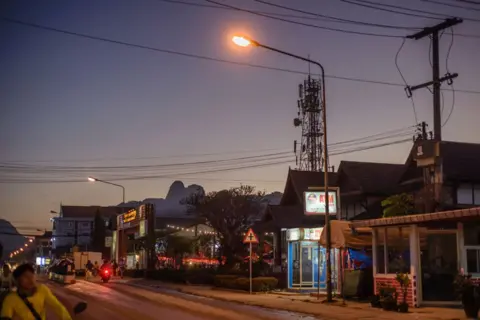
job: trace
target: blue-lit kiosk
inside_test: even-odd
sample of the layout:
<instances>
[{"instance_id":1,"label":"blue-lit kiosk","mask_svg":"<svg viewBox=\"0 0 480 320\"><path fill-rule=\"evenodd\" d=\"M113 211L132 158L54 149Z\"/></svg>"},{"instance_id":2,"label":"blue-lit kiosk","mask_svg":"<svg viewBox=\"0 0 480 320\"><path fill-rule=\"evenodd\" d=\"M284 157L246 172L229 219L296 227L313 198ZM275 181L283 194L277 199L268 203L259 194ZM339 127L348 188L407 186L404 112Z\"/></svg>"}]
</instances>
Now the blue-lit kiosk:
<instances>
[{"instance_id":1,"label":"blue-lit kiosk","mask_svg":"<svg viewBox=\"0 0 480 320\"><path fill-rule=\"evenodd\" d=\"M291 291L300 291L304 292L317 291L319 285L321 290L326 290L326 251L324 247L318 245L323 229L324 228L295 228L286 230L287 249L288 277L288 289ZM335 291L337 287L337 264L337 258L338 256L337 249L331 249L332 279L332 286Z\"/></svg>"}]
</instances>

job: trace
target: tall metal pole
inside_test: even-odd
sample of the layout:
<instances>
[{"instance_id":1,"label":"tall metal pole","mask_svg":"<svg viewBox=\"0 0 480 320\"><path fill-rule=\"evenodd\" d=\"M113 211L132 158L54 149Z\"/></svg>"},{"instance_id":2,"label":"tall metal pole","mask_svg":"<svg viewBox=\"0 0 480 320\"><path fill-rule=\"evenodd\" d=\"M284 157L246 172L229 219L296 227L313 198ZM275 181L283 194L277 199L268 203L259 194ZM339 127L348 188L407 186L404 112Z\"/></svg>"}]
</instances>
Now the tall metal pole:
<instances>
[{"instance_id":1,"label":"tall metal pole","mask_svg":"<svg viewBox=\"0 0 480 320\"><path fill-rule=\"evenodd\" d=\"M440 88L441 84L440 81L439 58L439 36L438 31L432 32L432 63L433 97L433 111L434 133L434 138L438 141L442 141L442 137L441 108L441 93Z\"/></svg>"},{"instance_id":2,"label":"tall metal pole","mask_svg":"<svg viewBox=\"0 0 480 320\"><path fill-rule=\"evenodd\" d=\"M249 274L250 290L250 294L252 294L252 243L251 241L249 245L250 251L249 268Z\"/></svg>"},{"instance_id":3,"label":"tall metal pole","mask_svg":"<svg viewBox=\"0 0 480 320\"><path fill-rule=\"evenodd\" d=\"M323 138L324 168L323 167L324 175L325 199L325 213L326 243L326 276L327 302L332 302L332 285L331 281L332 277L331 260L331 233L330 226L329 207L328 190L329 186L328 171L329 166L328 162L327 130L326 109L325 77L324 67L319 62L271 47L262 44L256 41L249 39L249 40L253 45L288 56L310 63L317 65L321 69L322 92L323 111L322 115L322 119L324 127ZM320 294L320 274L319 272L318 283L318 290ZM320 254L317 259L320 261ZM318 263L318 268L320 268L320 263Z\"/></svg>"}]
</instances>

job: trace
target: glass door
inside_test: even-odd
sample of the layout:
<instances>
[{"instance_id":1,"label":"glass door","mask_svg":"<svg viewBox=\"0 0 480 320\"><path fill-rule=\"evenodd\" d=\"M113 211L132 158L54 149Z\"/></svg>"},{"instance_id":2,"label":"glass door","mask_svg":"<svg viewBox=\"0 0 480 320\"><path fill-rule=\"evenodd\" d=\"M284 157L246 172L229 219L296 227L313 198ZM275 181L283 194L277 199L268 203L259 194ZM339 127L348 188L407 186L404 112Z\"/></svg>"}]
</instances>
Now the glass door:
<instances>
[{"instance_id":1,"label":"glass door","mask_svg":"<svg viewBox=\"0 0 480 320\"><path fill-rule=\"evenodd\" d=\"M292 244L291 242L292 268L292 286L301 286L301 267L300 242L293 242Z\"/></svg>"},{"instance_id":2,"label":"glass door","mask_svg":"<svg viewBox=\"0 0 480 320\"><path fill-rule=\"evenodd\" d=\"M424 232L420 231L421 264L423 301L453 301L455 298L455 292L454 283L455 277L458 271L457 260L457 237L456 232L440 232L430 231Z\"/></svg>"},{"instance_id":3,"label":"glass door","mask_svg":"<svg viewBox=\"0 0 480 320\"><path fill-rule=\"evenodd\" d=\"M313 287L314 274L313 265L313 249L311 246L301 247L301 253L302 255L301 259L302 281L302 286L309 287Z\"/></svg>"}]
</instances>

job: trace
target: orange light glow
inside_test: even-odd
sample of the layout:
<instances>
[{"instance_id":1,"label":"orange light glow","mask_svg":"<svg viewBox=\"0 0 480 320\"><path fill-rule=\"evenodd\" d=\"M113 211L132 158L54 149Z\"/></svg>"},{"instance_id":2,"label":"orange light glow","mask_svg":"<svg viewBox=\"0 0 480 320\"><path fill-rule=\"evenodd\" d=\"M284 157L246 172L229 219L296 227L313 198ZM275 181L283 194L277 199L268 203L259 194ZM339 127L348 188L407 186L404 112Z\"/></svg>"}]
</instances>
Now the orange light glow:
<instances>
[{"instance_id":1,"label":"orange light glow","mask_svg":"<svg viewBox=\"0 0 480 320\"><path fill-rule=\"evenodd\" d=\"M234 36L232 39L233 42L237 45L243 47L248 47L251 43L251 41L244 37L238 36Z\"/></svg>"}]
</instances>

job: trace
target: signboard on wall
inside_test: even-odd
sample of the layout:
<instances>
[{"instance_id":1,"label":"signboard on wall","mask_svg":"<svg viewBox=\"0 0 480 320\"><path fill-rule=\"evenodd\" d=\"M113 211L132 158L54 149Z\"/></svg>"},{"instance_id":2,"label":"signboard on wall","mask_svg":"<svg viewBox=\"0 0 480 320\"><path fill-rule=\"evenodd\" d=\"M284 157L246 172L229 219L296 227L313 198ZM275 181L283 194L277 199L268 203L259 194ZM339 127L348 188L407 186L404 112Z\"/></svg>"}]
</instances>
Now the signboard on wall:
<instances>
[{"instance_id":1,"label":"signboard on wall","mask_svg":"<svg viewBox=\"0 0 480 320\"><path fill-rule=\"evenodd\" d=\"M120 223L119 225L119 229L124 229L134 227L138 225L140 220L140 216L137 210L133 209L119 216Z\"/></svg>"},{"instance_id":2,"label":"signboard on wall","mask_svg":"<svg viewBox=\"0 0 480 320\"><path fill-rule=\"evenodd\" d=\"M109 248L112 247L113 239L113 237L111 237L107 236L106 238L105 236L105 247Z\"/></svg>"},{"instance_id":3,"label":"signboard on wall","mask_svg":"<svg viewBox=\"0 0 480 320\"><path fill-rule=\"evenodd\" d=\"M305 228L303 233L304 233L303 241L304 240L312 240L316 241L320 240L321 235L323 228Z\"/></svg>"},{"instance_id":4,"label":"signboard on wall","mask_svg":"<svg viewBox=\"0 0 480 320\"><path fill-rule=\"evenodd\" d=\"M288 229L287 232L287 241L296 241L300 240L301 236L300 233L300 229L298 228L294 229Z\"/></svg>"},{"instance_id":5,"label":"signboard on wall","mask_svg":"<svg viewBox=\"0 0 480 320\"><path fill-rule=\"evenodd\" d=\"M139 230L139 237L143 237L146 236L148 228L147 229L147 224L148 224L147 220L142 220L140 221Z\"/></svg>"},{"instance_id":6,"label":"signboard on wall","mask_svg":"<svg viewBox=\"0 0 480 320\"><path fill-rule=\"evenodd\" d=\"M326 215L326 203L325 192L322 190L310 190L305 192L304 193L304 211L305 215ZM329 215L336 215L339 207L338 200L338 189L328 192L329 210Z\"/></svg>"}]
</instances>

